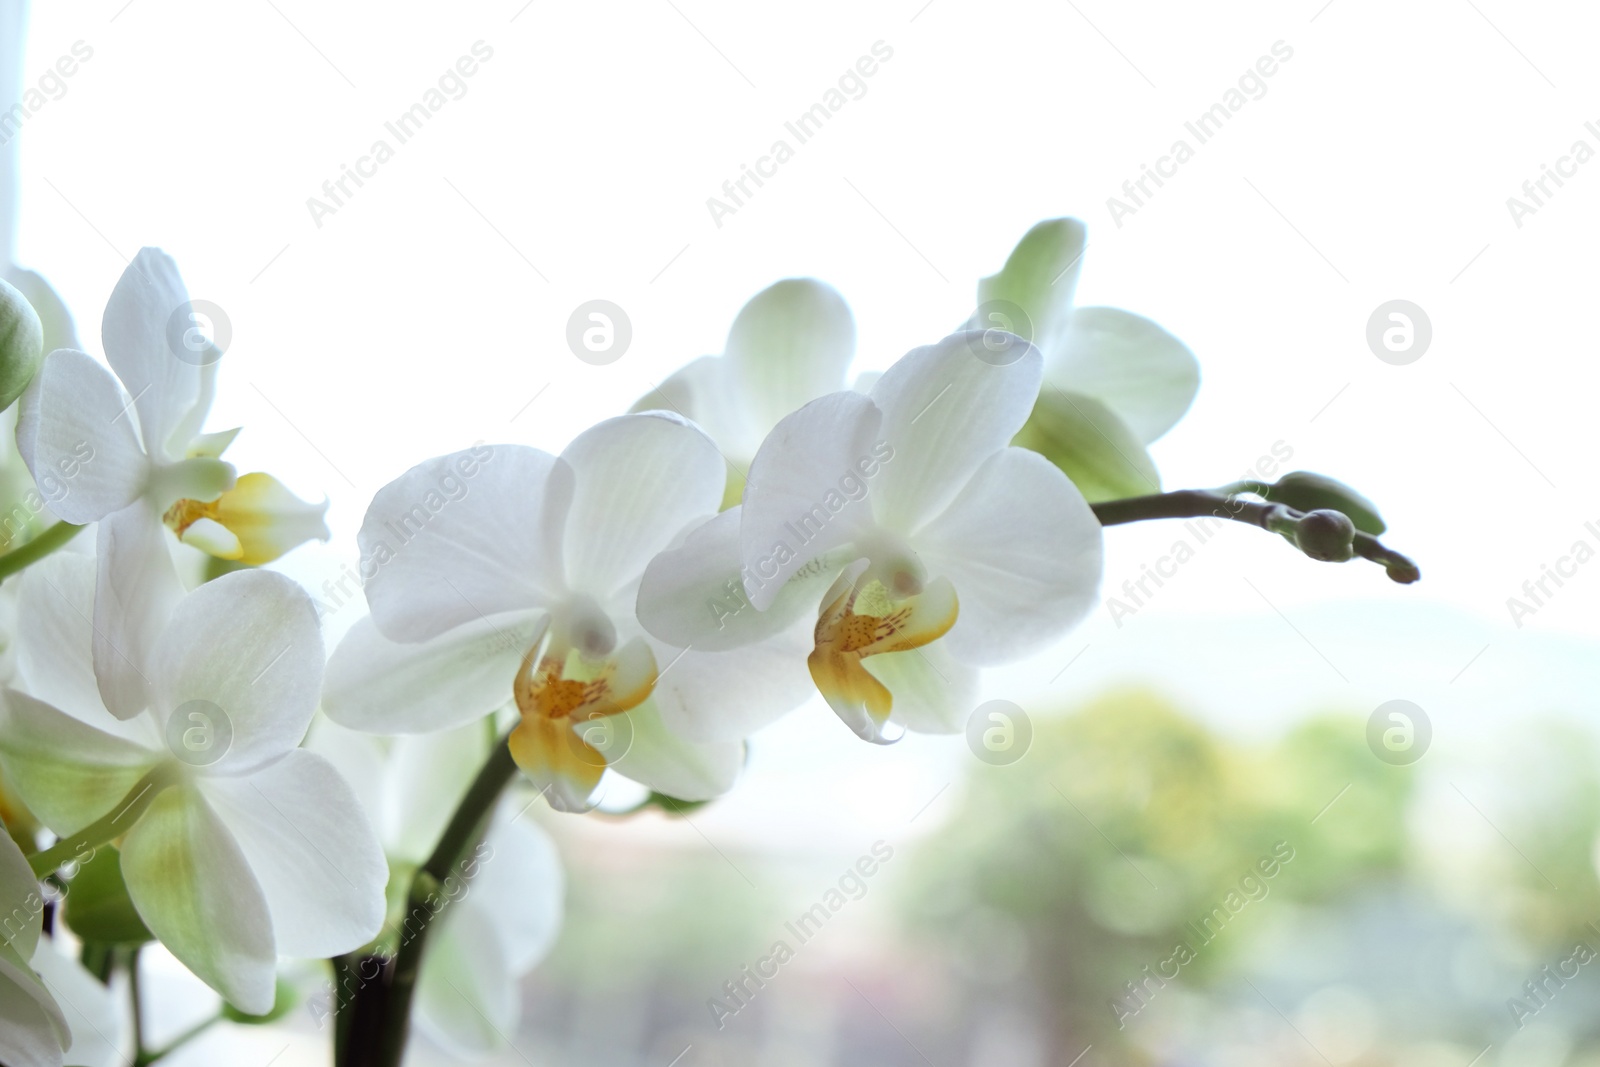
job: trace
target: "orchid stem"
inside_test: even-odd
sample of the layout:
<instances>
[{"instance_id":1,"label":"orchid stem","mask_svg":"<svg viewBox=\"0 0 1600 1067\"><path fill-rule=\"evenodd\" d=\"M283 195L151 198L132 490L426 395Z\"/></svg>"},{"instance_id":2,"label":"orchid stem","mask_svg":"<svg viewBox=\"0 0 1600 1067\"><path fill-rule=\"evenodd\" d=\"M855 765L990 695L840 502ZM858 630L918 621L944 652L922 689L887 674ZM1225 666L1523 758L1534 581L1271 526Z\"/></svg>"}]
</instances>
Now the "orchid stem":
<instances>
[{"instance_id":1,"label":"orchid stem","mask_svg":"<svg viewBox=\"0 0 1600 1067\"><path fill-rule=\"evenodd\" d=\"M143 776L123 799L109 813L74 835L60 840L50 847L27 857L31 868L36 877L43 878L68 861L83 861L82 853L86 851L92 855L94 850L127 832L161 791L172 782L174 772L170 767L158 766Z\"/></svg>"},{"instance_id":2,"label":"orchid stem","mask_svg":"<svg viewBox=\"0 0 1600 1067\"><path fill-rule=\"evenodd\" d=\"M24 544L0 556L0 580L7 578L46 556L68 543L84 526L58 521Z\"/></svg>"},{"instance_id":3,"label":"orchid stem","mask_svg":"<svg viewBox=\"0 0 1600 1067\"><path fill-rule=\"evenodd\" d=\"M408 922L415 920L417 927L403 938L386 988L375 1067L399 1067L409 1034L411 1006L427 935L432 927L434 911L428 904L430 895L448 879L481 837L490 812L506 785L516 776L517 766L510 754L509 735L500 737L457 808L431 856L414 875L407 896Z\"/></svg>"},{"instance_id":4,"label":"orchid stem","mask_svg":"<svg viewBox=\"0 0 1600 1067\"><path fill-rule=\"evenodd\" d=\"M1245 523L1293 538L1295 529L1307 513L1276 503L1245 500L1230 492L1210 490L1182 490L1166 493L1099 502L1090 506L1103 526L1155 519L1211 517ZM1381 564L1391 580L1404 585L1420 579L1420 568L1407 557L1386 547L1374 536L1358 530L1353 534L1352 555Z\"/></svg>"}]
</instances>

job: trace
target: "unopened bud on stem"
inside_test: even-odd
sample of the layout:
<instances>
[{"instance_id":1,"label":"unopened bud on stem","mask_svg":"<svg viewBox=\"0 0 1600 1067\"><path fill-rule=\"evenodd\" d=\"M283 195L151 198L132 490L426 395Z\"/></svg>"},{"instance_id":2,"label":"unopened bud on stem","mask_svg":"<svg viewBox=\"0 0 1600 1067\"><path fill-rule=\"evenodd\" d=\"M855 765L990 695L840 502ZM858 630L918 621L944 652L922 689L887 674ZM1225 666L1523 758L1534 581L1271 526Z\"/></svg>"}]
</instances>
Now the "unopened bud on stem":
<instances>
[{"instance_id":1,"label":"unopened bud on stem","mask_svg":"<svg viewBox=\"0 0 1600 1067\"><path fill-rule=\"evenodd\" d=\"M1319 509L1307 513L1298 520L1295 529L1295 543L1311 559L1327 562L1342 562L1350 560L1354 554L1355 527L1350 518L1341 512L1327 509Z\"/></svg>"}]
</instances>

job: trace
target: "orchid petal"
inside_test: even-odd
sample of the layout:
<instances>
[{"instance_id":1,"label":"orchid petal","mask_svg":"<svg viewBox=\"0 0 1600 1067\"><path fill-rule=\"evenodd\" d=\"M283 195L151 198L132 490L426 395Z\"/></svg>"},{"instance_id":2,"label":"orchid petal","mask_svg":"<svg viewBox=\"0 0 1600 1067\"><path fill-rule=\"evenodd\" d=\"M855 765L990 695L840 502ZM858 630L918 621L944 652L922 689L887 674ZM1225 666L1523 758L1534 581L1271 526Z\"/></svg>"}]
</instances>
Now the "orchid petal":
<instances>
[{"instance_id":1,"label":"orchid petal","mask_svg":"<svg viewBox=\"0 0 1600 1067\"><path fill-rule=\"evenodd\" d=\"M742 510L736 506L691 529L681 542L657 555L647 567L639 589L636 608L639 621L650 634L672 647L710 653L745 647L786 631L797 619L814 614L823 591L850 551L842 550L816 560L784 582L767 610L755 610L746 596L740 574L740 534Z\"/></svg>"},{"instance_id":2,"label":"orchid petal","mask_svg":"<svg viewBox=\"0 0 1600 1067\"><path fill-rule=\"evenodd\" d=\"M146 452L159 462L177 458L170 449L188 444L171 440L178 427L201 402L201 370L196 360L179 358L168 339L169 321L189 305L189 296L173 260L157 248L142 248L123 273L107 302L102 323L102 344L109 363L134 399Z\"/></svg>"},{"instance_id":3,"label":"orchid petal","mask_svg":"<svg viewBox=\"0 0 1600 1067\"><path fill-rule=\"evenodd\" d=\"M479 719L511 701L513 681L524 653L537 645L548 623L548 616L523 614L468 622L430 640L414 644L403 644L386 639L369 617L358 621L342 640L328 663L322 708L331 719L347 727L382 734L432 733Z\"/></svg>"},{"instance_id":4,"label":"orchid petal","mask_svg":"<svg viewBox=\"0 0 1600 1067\"><path fill-rule=\"evenodd\" d=\"M977 470L945 511L918 534L917 547L927 568L952 580L960 600L960 617L943 640L953 656L975 666L989 666L1011 661L1050 645L1094 609L1103 567L1102 530L1090 507L1069 479L1042 457L1025 449L1009 448L995 454Z\"/></svg>"},{"instance_id":5,"label":"orchid petal","mask_svg":"<svg viewBox=\"0 0 1600 1067\"><path fill-rule=\"evenodd\" d=\"M894 449L872 488L873 511L881 525L907 535L940 512L986 458L1008 445L1031 413L1042 381L1042 356L1031 345L1010 355L1010 362L995 365L980 357L982 334L962 333L912 351L888 369L872 390L872 399L883 411L882 435Z\"/></svg>"},{"instance_id":6,"label":"orchid petal","mask_svg":"<svg viewBox=\"0 0 1600 1067\"><path fill-rule=\"evenodd\" d=\"M13 690L0 691L0 768L28 806L48 828L62 836L70 835L112 811L159 759L159 753L131 741L97 729L31 697Z\"/></svg>"},{"instance_id":7,"label":"orchid petal","mask_svg":"<svg viewBox=\"0 0 1600 1067\"><path fill-rule=\"evenodd\" d=\"M1145 445L1164 435L1189 410L1199 386L1199 364L1190 350L1179 340L1151 320L1115 308L1091 307L1075 311L1056 349L1048 355L1047 375L1065 389L1090 396L1104 402L1131 427Z\"/></svg>"},{"instance_id":8,"label":"orchid petal","mask_svg":"<svg viewBox=\"0 0 1600 1067\"><path fill-rule=\"evenodd\" d=\"M758 612L770 608L789 579L806 568L812 560L857 539L870 528L877 505L871 502L888 478L883 414L868 397L845 390L816 400L780 421L752 461L745 492L740 531L740 559L745 592Z\"/></svg>"},{"instance_id":9,"label":"orchid petal","mask_svg":"<svg viewBox=\"0 0 1600 1067\"><path fill-rule=\"evenodd\" d=\"M164 790L153 801L123 840L120 859L130 898L146 926L181 963L238 1009L250 1014L266 1014L274 1004L276 956L271 915L263 890L238 842L195 785L179 785Z\"/></svg>"},{"instance_id":10,"label":"orchid petal","mask_svg":"<svg viewBox=\"0 0 1600 1067\"><path fill-rule=\"evenodd\" d=\"M369 507L358 537L364 574L373 569L364 587L375 625L392 641L417 642L435 637L463 623L503 613L549 606L566 591L561 556L561 535L573 490L571 468L556 457L522 445L480 446L423 462L380 490Z\"/></svg>"},{"instance_id":11,"label":"orchid petal","mask_svg":"<svg viewBox=\"0 0 1600 1067\"><path fill-rule=\"evenodd\" d=\"M716 512L722 498L727 465L705 432L676 416L657 412L611 418L580 434L560 456L574 470L575 491L566 522L564 545L568 586L603 600L639 577L646 565L692 518Z\"/></svg>"},{"instance_id":12,"label":"orchid petal","mask_svg":"<svg viewBox=\"0 0 1600 1067\"><path fill-rule=\"evenodd\" d=\"M1042 351L1052 354L1073 317L1073 301L1087 242L1085 224L1071 217L1040 221L1017 243L1000 272L981 280L978 287L979 307L1002 301L1021 309L1028 319L1026 339L1033 341ZM973 329L1001 328L1013 333L1023 332L1018 326L990 320L972 322Z\"/></svg>"},{"instance_id":13,"label":"orchid petal","mask_svg":"<svg viewBox=\"0 0 1600 1067\"><path fill-rule=\"evenodd\" d=\"M298 748L264 769L245 776L205 778L199 785L204 796L233 837L260 886L271 916L271 928L277 953L298 957L327 958L361 947L381 932L388 867L375 833L351 788L326 759Z\"/></svg>"},{"instance_id":14,"label":"orchid petal","mask_svg":"<svg viewBox=\"0 0 1600 1067\"><path fill-rule=\"evenodd\" d=\"M18 407L17 446L43 497L53 513L66 522L82 524L98 520L129 505L144 489L152 468L133 429L133 417L113 375L83 352L63 349L49 353Z\"/></svg>"},{"instance_id":15,"label":"orchid petal","mask_svg":"<svg viewBox=\"0 0 1600 1067\"><path fill-rule=\"evenodd\" d=\"M147 675L153 646L183 592L158 515L142 500L101 520L97 532L97 573L92 650L99 689L106 708L120 719L129 719L147 706L151 697Z\"/></svg>"},{"instance_id":16,"label":"orchid petal","mask_svg":"<svg viewBox=\"0 0 1600 1067\"><path fill-rule=\"evenodd\" d=\"M192 701L206 703L201 717L222 716L229 737L226 751L204 764L208 774L240 774L254 770L292 750L303 739L315 711L322 682L324 657L319 625L308 594L292 580L275 572L254 570L230 573L198 587L179 603L154 652L154 716L161 725ZM223 724L207 723L216 730Z\"/></svg>"},{"instance_id":17,"label":"orchid petal","mask_svg":"<svg viewBox=\"0 0 1600 1067\"><path fill-rule=\"evenodd\" d=\"M759 434L768 431L786 415L813 400L844 388L846 372L855 354L856 332L853 317L844 299L833 287L807 277L781 280L750 299L733 322L724 353L737 382L737 395L747 411L747 421Z\"/></svg>"}]
</instances>

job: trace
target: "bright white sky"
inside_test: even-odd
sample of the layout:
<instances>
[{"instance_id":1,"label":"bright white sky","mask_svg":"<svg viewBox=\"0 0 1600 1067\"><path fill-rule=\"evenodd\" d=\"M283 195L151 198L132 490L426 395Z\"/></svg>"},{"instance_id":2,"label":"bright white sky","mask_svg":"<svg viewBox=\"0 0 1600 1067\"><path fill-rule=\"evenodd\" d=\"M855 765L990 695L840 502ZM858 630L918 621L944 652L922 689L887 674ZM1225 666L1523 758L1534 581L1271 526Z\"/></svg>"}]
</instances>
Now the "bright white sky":
<instances>
[{"instance_id":1,"label":"bright white sky","mask_svg":"<svg viewBox=\"0 0 1600 1067\"><path fill-rule=\"evenodd\" d=\"M139 245L160 245L177 257L194 295L225 307L234 330L212 426L245 426L232 457L332 502L333 544L286 560L285 569L317 583L355 556L354 534L371 494L416 461L484 439L557 449L695 356L717 351L741 303L777 278L813 274L843 291L860 325L859 370L881 368L967 317L976 285L1036 220L1078 214L1091 228L1079 302L1117 305L1155 318L1194 348L1205 377L1191 416L1153 449L1169 487L1220 485L1284 441L1296 465L1344 478L1381 503L1395 544L1422 562L1424 582L1399 589L1371 565L1315 565L1259 531L1226 530L1120 630L1102 613L1051 653L990 682L991 694L1036 704L1085 696L1109 678L1150 670L1232 725L1279 723L1286 708L1340 705L1363 711L1397 695L1495 720L1547 707L1588 710L1594 686L1576 672L1600 634L1600 561L1587 566L1518 632L1504 602L1581 537L1600 549L1594 449L1593 233L1600 218L1600 162L1584 166L1517 228L1505 201L1582 138L1599 150L1594 12L1576 4L1519 5L1500 0L1304 0L1227 5L823 0L787 7L701 0L431 4L89 0L37 6L29 37L30 83L82 39L94 54L25 128L18 260L50 277L77 311L91 352L105 296ZM889 752L865 750L817 707L758 747L755 774L717 814L728 830L771 840L802 779L820 796L818 832L904 822L968 758L959 741L915 739ZM894 51L849 104L719 229L704 202L757 158L879 40ZM452 100L319 229L305 202L358 157L480 39L494 52ZM1294 51L1252 100L1119 229L1105 202L1158 157L1279 40ZM604 368L579 362L563 342L568 314L591 298L614 300L632 317L632 348ZM1432 319L1432 348L1409 367L1380 363L1364 342L1368 315L1396 297L1418 303ZM1178 530L1152 523L1108 533L1108 588L1165 552Z\"/></svg>"}]
</instances>

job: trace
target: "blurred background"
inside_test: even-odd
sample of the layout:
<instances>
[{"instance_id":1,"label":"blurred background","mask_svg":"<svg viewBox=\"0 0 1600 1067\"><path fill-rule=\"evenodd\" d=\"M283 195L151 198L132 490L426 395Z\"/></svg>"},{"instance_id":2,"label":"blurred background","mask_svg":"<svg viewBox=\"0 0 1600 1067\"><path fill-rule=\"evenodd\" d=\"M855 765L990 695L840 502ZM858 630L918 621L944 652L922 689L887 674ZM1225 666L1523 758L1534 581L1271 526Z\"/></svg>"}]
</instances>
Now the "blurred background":
<instances>
[{"instance_id":1,"label":"blurred background","mask_svg":"<svg viewBox=\"0 0 1600 1067\"><path fill-rule=\"evenodd\" d=\"M35 6L27 37L27 85L84 42L93 52L22 128L17 258L59 288L96 353L99 311L129 256L148 243L175 255L195 296L224 308L233 336L211 425L246 427L229 456L330 504L333 538L275 564L317 591L356 562L354 533L375 490L417 461L486 439L557 449L698 355L717 352L740 305L777 278L810 274L839 287L858 318L858 371L877 369L967 318L976 287L1036 220L1075 214L1090 226L1079 299L1151 316L1195 350L1204 378L1193 412L1152 450L1168 488L1224 485L1268 455L1345 480L1375 499L1424 581L1401 589L1370 565L1319 566L1254 530L1222 530L1129 618L1101 611L1054 650L987 677L984 698L1011 702L1031 726L1015 762L989 764L960 736L863 746L817 701L752 740L749 773L732 795L683 817L542 816L569 870L567 922L553 955L524 983L524 1024L493 1062L642 1067L891 1065L1342 1064L1443 1066L1600 1064L1600 900L1595 875L1600 569L1580 566L1527 613L1508 607L1579 541L1600 549L1591 403L1599 377L1592 321L1600 170L1580 165L1525 213L1507 207L1581 141L1600 150L1591 8L1481 0L1045 4L959 0L749 6L708 0L628 0L599 7L521 0L454 5L89 0ZM893 57L734 214L714 217L708 205L880 41ZM324 1064L326 1037L302 1009L270 1029L221 1024L168 1063ZM333 213L308 208L465 54L481 41L493 57ZM568 316L591 298L616 302L631 320L630 348L605 367L579 361L564 342ZM1396 298L1418 304L1432 325L1429 348L1408 366L1379 361L1365 338L1373 310ZM1146 523L1107 532L1107 596L1184 537L1177 524ZM154 952L155 1043L215 1009L210 993ZM1292 54L1203 145L1185 128L1285 46ZM1150 195L1124 192L1182 137L1196 153ZM789 928L833 891L844 900L804 941ZM355 600L326 615L330 645L365 608ZM1407 744L1385 745L1395 700L1406 701ZM792 952L760 986L750 977L781 941ZM412 1063L452 1062L419 1040Z\"/></svg>"}]
</instances>

